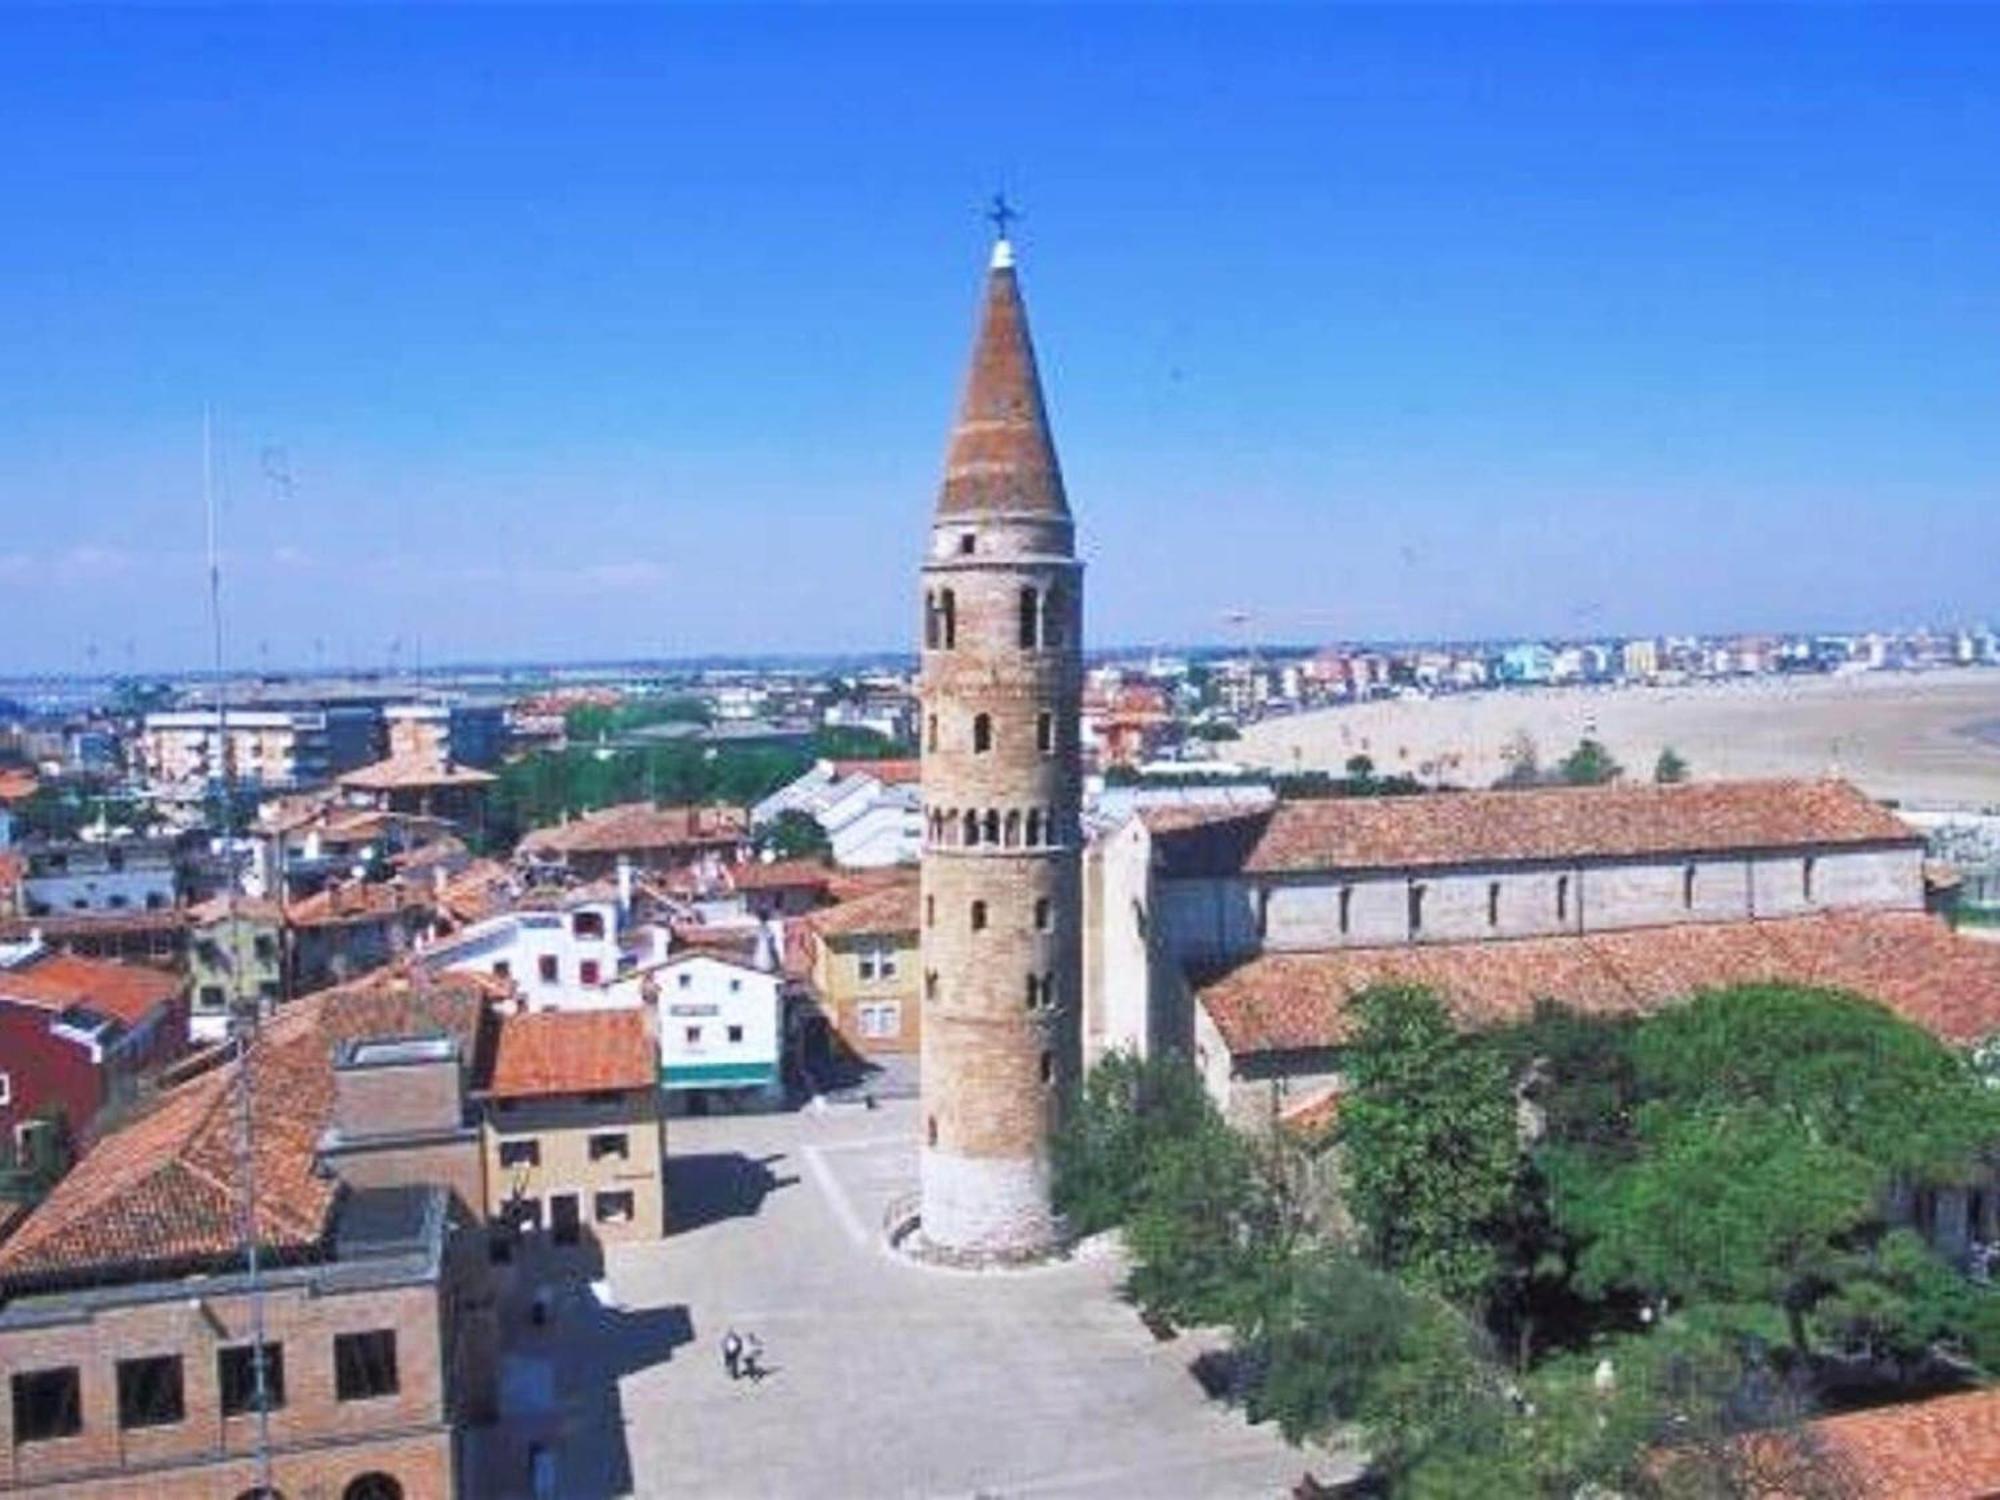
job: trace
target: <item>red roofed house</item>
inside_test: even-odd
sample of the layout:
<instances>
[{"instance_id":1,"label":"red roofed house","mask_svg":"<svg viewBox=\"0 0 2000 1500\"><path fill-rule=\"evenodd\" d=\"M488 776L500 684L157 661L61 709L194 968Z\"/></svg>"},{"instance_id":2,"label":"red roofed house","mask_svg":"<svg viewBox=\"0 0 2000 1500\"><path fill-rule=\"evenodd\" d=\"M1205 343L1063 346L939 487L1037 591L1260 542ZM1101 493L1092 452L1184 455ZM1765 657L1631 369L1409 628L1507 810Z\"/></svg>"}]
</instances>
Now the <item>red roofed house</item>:
<instances>
[{"instance_id":1,"label":"red roofed house","mask_svg":"<svg viewBox=\"0 0 2000 1500\"><path fill-rule=\"evenodd\" d=\"M531 1243L557 1251L587 1243L656 1239L666 1231L665 1140L659 1084L659 1050L649 1009L517 1012L496 1017L490 1067L474 1091L485 1104L482 1135L488 1218L542 1234Z\"/></svg>"},{"instance_id":2,"label":"red roofed house","mask_svg":"<svg viewBox=\"0 0 2000 1500\"><path fill-rule=\"evenodd\" d=\"M0 1153L21 1153L25 1132L50 1121L70 1142L86 1142L91 1125L105 1106L130 1096L139 1079L181 1054L186 1042L183 980L155 969L55 953L33 939L23 944L0 946L0 1133Z\"/></svg>"},{"instance_id":3,"label":"red roofed house","mask_svg":"<svg viewBox=\"0 0 2000 1500\"><path fill-rule=\"evenodd\" d=\"M916 879L908 879L827 907L797 924L804 935L804 963L825 1032L809 1028L803 1044L808 1061L816 1061L832 1046L858 1057L917 1053L921 1036L922 992L919 946L919 893Z\"/></svg>"},{"instance_id":4,"label":"red roofed house","mask_svg":"<svg viewBox=\"0 0 2000 1500\"><path fill-rule=\"evenodd\" d=\"M742 808L718 806L659 806L641 801L604 808L558 826L533 830L519 844L516 856L529 863L560 865L582 880L614 875L621 860L642 871L674 872L707 857L733 862L748 852L749 818Z\"/></svg>"}]
</instances>

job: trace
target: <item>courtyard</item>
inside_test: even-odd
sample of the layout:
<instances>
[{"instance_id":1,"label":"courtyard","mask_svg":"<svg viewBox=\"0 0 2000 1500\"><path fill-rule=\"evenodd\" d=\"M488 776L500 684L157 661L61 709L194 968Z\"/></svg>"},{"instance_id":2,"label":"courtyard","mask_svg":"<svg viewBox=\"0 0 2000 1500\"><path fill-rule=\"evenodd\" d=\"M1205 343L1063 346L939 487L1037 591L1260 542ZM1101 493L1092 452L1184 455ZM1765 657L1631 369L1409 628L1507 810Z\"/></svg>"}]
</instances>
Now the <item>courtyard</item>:
<instances>
[{"instance_id":1,"label":"courtyard","mask_svg":"<svg viewBox=\"0 0 2000 1500\"><path fill-rule=\"evenodd\" d=\"M531 1448L543 1449L544 1485L563 1496L1247 1497L1285 1495L1310 1465L1323 1481L1350 1471L1289 1448L1275 1433L1208 1399L1188 1368L1203 1346L1192 1336L1159 1343L1115 1294L1121 1268L1108 1253L1011 1273L972 1273L914 1266L885 1247L884 1213L915 1187L915 1102L904 1098L870 1109L676 1120L670 1128L669 1179L676 1231L663 1242L608 1251L598 1290L578 1281L559 1292L546 1326L521 1326L502 1369L504 1422L474 1436L467 1489L482 1496L530 1495ZM718 1345L728 1328L761 1341L769 1373L759 1381L729 1381Z\"/></svg>"}]
</instances>

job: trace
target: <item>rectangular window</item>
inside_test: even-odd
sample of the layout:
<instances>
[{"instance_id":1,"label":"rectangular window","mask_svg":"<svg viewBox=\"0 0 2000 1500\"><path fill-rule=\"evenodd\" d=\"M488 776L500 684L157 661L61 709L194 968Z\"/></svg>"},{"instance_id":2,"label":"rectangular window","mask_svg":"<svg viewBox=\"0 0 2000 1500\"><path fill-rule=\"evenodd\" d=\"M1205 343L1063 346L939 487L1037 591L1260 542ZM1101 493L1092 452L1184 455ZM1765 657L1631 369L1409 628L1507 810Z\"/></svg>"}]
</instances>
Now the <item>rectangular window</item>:
<instances>
[{"instance_id":1,"label":"rectangular window","mask_svg":"<svg viewBox=\"0 0 2000 1500\"><path fill-rule=\"evenodd\" d=\"M12 1098L10 1074L0 1070L0 1107L10 1105Z\"/></svg>"},{"instance_id":2,"label":"rectangular window","mask_svg":"<svg viewBox=\"0 0 2000 1500\"><path fill-rule=\"evenodd\" d=\"M254 1413L258 1408L255 1344L219 1348L217 1355L217 1382L223 1416L233 1416ZM263 1386L266 1410L276 1410L284 1405L283 1345L265 1343L263 1347Z\"/></svg>"},{"instance_id":3,"label":"rectangular window","mask_svg":"<svg viewBox=\"0 0 2000 1500\"><path fill-rule=\"evenodd\" d=\"M895 1002L860 1006L858 1016L861 1034L865 1037L881 1039L900 1036L900 1005Z\"/></svg>"},{"instance_id":4,"label":"rectangular window","mask_svg":"<svg viewBox=\"0 0 2000 1500\"><path fill-rule=\"evenodd\" d=\"M267 964L275 962L277 955L277 945L275 937L268 934L258 934L253 941L254 956L260 963Z\"/></svg>"},{"instance_id":5,"label":"rectangular window","mask_svg":"<svg viewBox=\"0 0 2000 1500\"><path fill-rule=\"evenodd\" d=\"M499 1145L499 1159L502 1167L535 1167L540 1165L539 1141L531 1139L501 1141Z\"/></svg>"},{"instance_id":6,"label":"rectangular window","mask_svg":"<svg viewBox=\"0 0 2000 1500\"><path fill-rule=\"evenodd\" d=\"M739 1024L732 1024L727 1027L727 1040L732 1043L741 1043L744 1038L744 1027Z\"/></svg>"},{"instance_id":7,"label":"rectangular window","mask_svg":"<svg viewBox=\"0 0 2000 1500\"><path fill-rule=\"evenodd\" d=\"M634 1195L629 1191L615 1191L595 1194L594 1211L596 1221L600 1223L628 1223L633 1219L635 1210Z\"/></svg>"},{"instance_id":8,"label":"rectangular window","mask_svg":"<svg viewBox=\"0 0 2000 1500\"><path fill-rule=\"evenodd\" d=\"M683 990L689 990L692 986L692 975L684 971L677 976L678 982L678 987Z\"/></svg>"},{"instance_id":9,"label":"rectangular window","mask_svg":"<svg viewBox=\"0 0 2000 1500\"><path fill-rule=\"evenodd\" d=\"M1501 893L1501 884L1498 880L1489 883L1487 894L1487 919L1489 927L1497 927L1499 923L1499 916Z\"/></svg>"},{"instance_id":10,"label":"rectangular window","mask_svg":"<svg viewBox=\"0 0 2000 1500\"><path fill-rule=\"evenodd\" d=\"M1037 750L1043 754L1052 754L1055 748L1054 724L1053 715L1046 711L1037 715L1036 730L1036 740Z\"/></svg>"},{"instance_id":11,"label":"rectangular window","mask_svg":"<svg viewBox=\"0 0 2000 1500\"><path fill-rule=\"evenodd\" d=\"M119 1424L123 1430L177 1424L185 1418L182 1359L177 1356L168 1355L117 1361L116 1366Z\"/></svg>"},{"instance_id":12,"label":"rectangular window","mask_svg":"<svg viewBox=\"0 0 2000 1500\"><path fill-rule=\"evenodd\" d=\"M579 973L580 983L585 986L594 986L599 983L601 970L598 960L582 960L579 967Z\"/></svg>"},{"instance_id":13,"label":"rectangular window","mask_svg":"<svg viewBox=\"0 0 2000 1500\"><path fill-rule=\"evenodd\" d=\"M590 939L602 939L605 929L602 913L594 911L582 911L574 914L572 921L572 929L576 937Z\"/></svg>"},{"instance_id":14,"label":"rectangular window","mask_svg":"<svg viewBox=\"0 0 2000 1500\"><path fill-rule=\"evenodd\" d=\"M335 1335L334 1356L337 1399L343 1402L378 1398L396 1393L399 1388L396 1335L394 1330L378 1330L369 1332Z\"/></svg>"},{"instance_id":15,"label":"rectangular window","mask_svg":"<svg viewBox=\"0 0 2000 1500\"><path fill-rule=\"evenodd\" d=\"M591 1161L610 1159L629 1160L629 1143L626 1133L612 1132L591 1135L588 1140L588 1154Z\"/></svg>"},{"instance_id":16,"label":"rectangular window","mask_svg":"<svg viewBox=\"0 0 2000 1500\"><path fill-rule=\"evenodd\" d=\"M876 963L876 955L874 950L864 950L858 958L858 967L859 977L862 982L872 982L877 978Z\"/></svg>"},{"instance_id":17,"label":"rectangular window","mask_svg":"<svg viewBox=\"0 0 2000 1500\"><path fill-rule=\"evenodd\" d=\"M74 1366L17 1373L12 1377L11 1384L14 1439L17 1445L58 1439L79 1434L82 1429L79 1371Z\"/></svg>"},{"instance_id":18,"label":"rectangular window","mask_svg":"<svg viewBox=\"0 0 2000 1500\"><path fill-rule=\"evenodd\" d=\"M559 981L559 959L553 955L541 955L538 960L538 971L540 979L543 983L555 983Z\"/></svg>"},{"instance_id":19,"label":"rectangular window","mask_svg":"<svg viewBox=\"0 0 2000 1500\"><path fill-rule=\"evenodd\" d=\"M697 1044L701 1041L702 1031L701 1025L687 1025L684 1029L684 1039L689 1044Z\"/></svg>"},{"instance_id":20,"label":"rectangular window","mask_svg":"<svg viewBox=\"0 0 2000 1500\"><path fill-rule=\"evenodd\" d=\"M493 976L504 980L509 978L511 974L511 965L508 960L503 959L492 962L491 969Z\"/></svg>"},{"instance_id":21,"label":"rectangular window","mask_svg":"<svg viewBox=\"0 0 2000 1500\"><path fill-rule=\"evenodd\" d=\"M220 1010L224 1008L226 998L224 988L219 985L203 985L199 992L199 1008L206 1010Z\"/></svg>"}]
</instances>

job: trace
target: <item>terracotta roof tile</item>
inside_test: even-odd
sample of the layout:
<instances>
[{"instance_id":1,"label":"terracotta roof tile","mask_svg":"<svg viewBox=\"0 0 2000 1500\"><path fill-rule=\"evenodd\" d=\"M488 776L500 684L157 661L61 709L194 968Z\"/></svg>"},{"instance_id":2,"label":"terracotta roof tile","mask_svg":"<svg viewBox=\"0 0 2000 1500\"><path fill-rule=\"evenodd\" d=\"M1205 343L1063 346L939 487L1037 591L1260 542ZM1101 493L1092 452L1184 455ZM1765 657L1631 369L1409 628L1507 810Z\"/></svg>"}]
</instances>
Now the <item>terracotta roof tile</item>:
<instances>
[{"instance_id":1,"label":"terracotta roof tile","mask_svg":"<svg viewBox=\"0 0 2000 1500\"><path fill-rule=\"evenodd\" d=\"M426 910L431 904L427 892L398 880L332 885L286 907L286 918L292 926L304 928L337 926L377 920L400 913Z\"/></svg>"},{"instance_id":2,"label":"terracotta roof tile","mask_svg":"<svg viewBox=\"0 0 2000 1500\"><path fill-rule=\"evenodd\" d=\"M646 1012L639 1010L522 1012L497 1019L490 1074L483 1084L484 1091L496 1098L520 1098L654 1087L658 1078L658 1055Z\"/></svg>"},{"instance_id":3,"label":"terracotta roof tile","mask_svg":"<svg viewBox=\"0 0 2000 1500\"><path fill-rule=\"evenodd\" d=\"M881 759L836 759L829 762L836 777L843 779L855 775L867 775L887 785L917 784L921 777L921 761L916 758L885 758Z\"/></svg>"},{"instance_id":4,"label":"terracotta roof tile","mask_svg":"<svg viewBox=\"0 0 2000 1500\"><path fill-rule=\"evenodd\" d=\"M919 886L915 879L907 879L813 913L801 920L813 930L824 936L915 933L919 927Z\"/></svg>"},{"instance_id":5,"label":"terracotta roof tile","mask_svg":"<svg viewBox=\"0 0 2000 1500\"><path fill-rule=\"evenodd\" d=\"M1840 1494L1856 1500L1989 1500L2000 1493L2000 1390L1986 1389L1823 1417L1807 1423L1803 1431L1812 1447L1802 1456L1796 1434L1765 1433L1743 1439L1753 1475L1770 1475L1762 1500L1784 1500L1809 1493L1825 1493L1823 1480L1831 1476ZM1800 1470L1800 1459L1811 1480L1802 1487L1792 1476Z\"/></svg>"},{"instance_id":6,"label":"terracotta roof tile","mask_svg":"<svg viewBox=\"0 0 2000 1500\"><path fill-rule=\"evenodd\" d=\"M177 976L145 966L53 953L16 968L0 969L0 995L62 1011L78 1005L133 1029L180 994L183 984Z\"/></svg>"},{"instance_id":7,"label":"terracotta roof tile","mask_svg":"<svg viewBox=\"0 0 2000 1500\"><path fill-rule=\"evenodd\" d=\"M806 887L824 892L831 884L831 874L825 866L814 860L800 858L769 861L746 861L731 867L728 872L730 880L738 890L762 890Z\"/></svg>"},{"instance_id":8,"label":"terracotta roof tile","mask_svg":"<svg viewBox=\"0 0 2000 1500\"><path fill-rule=\"evenodd\" d=\"M499 779L492 773L467 766L440 765L431 757L411 754L391 757L358 768L339 777L338 784L352 790L373 791L451 787L488 786Z\"/></svg>"},{"instance_id":9,"label":"terracotta roof tile","mask_svg":"<svg viewBox=\"0 0 2000 1500\"><path fill-rule=\"evenodd\" d=\"M1823 844L1921 843L1921 835L1848 783L1832 779L1724 782L1425 794L1416 796L1288 801L1248 816L1218 817L1187 808L1143 813L1168 873L1277 873L1344 868L1410 868L1506 861L1591 859Z\"/></svg>"},{"instance_id":10,"label":"terracotta roof tile","mask_svg":"<svg viewBox=\"0 0 2000 1500\"><path fill-rule=\"evenodd\" d=\"M1351 1033L1346 1001L1354 994L1377 984L1416 984L1434 989L1464 1025L1483 1028L1525 1018L1546 997L1595 1014L1646 1013L1703 988L1776 979L1850 990L1876 1000L1944 1040L1961 1046L2000 1032L2000 946L1959 938L1935 918L1917 912L1846 912L1759 921L1699 924L1572 936L1262 955L1200 986L1200 1001L1233 1054L1339 1046Z\"/></svg>"},{"instance_id":11,"label":"terracotta roof tile","mask_svg":"<svg viewBox=\"0 0 2000 1500\"><path fill-rule=\"evenodd\" d=\"M0 1247L0 1285L20 1286L107 1273L114 1268L180 1265L227 1260L240 1243L234 1125L238 1066L232 1061L163 1094L149 1111L101 1140ZM315 1170L317 1144L332 1115L332 1056L339 1043L369 1037L442 1033L454 1036L479 1065L486 991L454 974L414 987L402 976L380 976L295 1001L267 1023L253 1047L253 1070L259 1241L277 1250L308 1250L322 1241L337 1185Z\"/></svg>"},{"instance_id":12,"label":"terracotta roof tile","mask_svg":"<svg viewBox=\"0 0 2000 1500\"><path fill-rule=\"evenodd\" d=\"M521 851L528 854L615 853L630 850L670 849L685 846L731 846L747 837L748 813L738 806L658 806L641 802L617 805L589 813L569 823L532 831L521 842Z\"/></svg>"}]
</instances>

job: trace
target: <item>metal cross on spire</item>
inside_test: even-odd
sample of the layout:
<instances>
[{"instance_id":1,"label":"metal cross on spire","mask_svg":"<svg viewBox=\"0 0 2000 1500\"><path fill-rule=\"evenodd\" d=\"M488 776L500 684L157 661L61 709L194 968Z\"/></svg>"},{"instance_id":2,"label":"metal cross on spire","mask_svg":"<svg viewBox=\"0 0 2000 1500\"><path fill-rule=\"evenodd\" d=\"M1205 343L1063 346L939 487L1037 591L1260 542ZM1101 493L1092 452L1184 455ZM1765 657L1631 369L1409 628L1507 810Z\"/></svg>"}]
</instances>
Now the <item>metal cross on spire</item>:
<instances>
[{"instance_id":1,"label":"metal cross on spire","mask_svg":"<svg viewBox=\"0 0 2000 1500\"><path fill-rule=\"evenodd\" d=\"M1010 223L1020 218L1021 214L1008 203L1003 192L996 192L985 215L994 226L996 240L1003 241L1008 239L1008 227Z\"/></svg>"}]
</instances>

